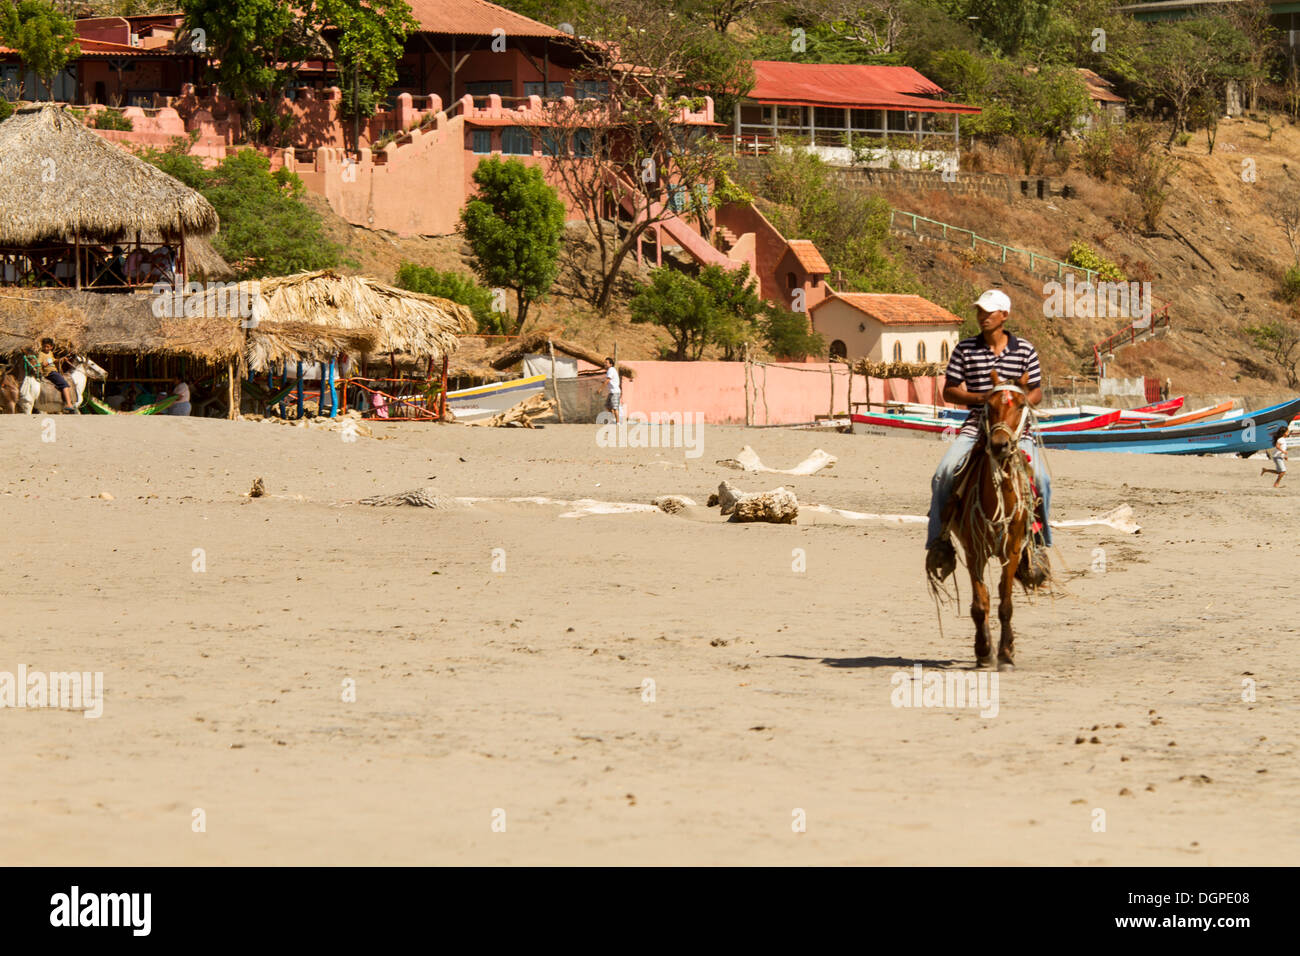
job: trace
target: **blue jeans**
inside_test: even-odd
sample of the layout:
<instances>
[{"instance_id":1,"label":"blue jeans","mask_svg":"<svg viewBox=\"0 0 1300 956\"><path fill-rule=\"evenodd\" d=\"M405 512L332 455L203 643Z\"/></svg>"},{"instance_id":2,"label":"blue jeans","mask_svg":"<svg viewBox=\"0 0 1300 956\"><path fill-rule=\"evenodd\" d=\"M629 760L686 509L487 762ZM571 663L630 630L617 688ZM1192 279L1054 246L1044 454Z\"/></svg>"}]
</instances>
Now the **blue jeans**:
<instances>
[{"instance_id":1,"label":"blue jeans","mask_svg":"<svg viewBox=\"0 0 1300 956\"><path fill-rule=\"evenodd\" d=\"M976 444L977 438L959 433L941 460L932 479L932 499L930 504L926 549L931 548L940 539L943 509L951 496L956 476ZM1041 450L1035 446L1032 438L1026 434L1019 443L1019 448L1029 453L1033 462L1037 489L1043 501L1043 517L1044 525L1041 533L1045 543L1051 545L1051 531L1048 516L1051 496L1050 477L1045 468Z\"/></svg>"}]
</instances>

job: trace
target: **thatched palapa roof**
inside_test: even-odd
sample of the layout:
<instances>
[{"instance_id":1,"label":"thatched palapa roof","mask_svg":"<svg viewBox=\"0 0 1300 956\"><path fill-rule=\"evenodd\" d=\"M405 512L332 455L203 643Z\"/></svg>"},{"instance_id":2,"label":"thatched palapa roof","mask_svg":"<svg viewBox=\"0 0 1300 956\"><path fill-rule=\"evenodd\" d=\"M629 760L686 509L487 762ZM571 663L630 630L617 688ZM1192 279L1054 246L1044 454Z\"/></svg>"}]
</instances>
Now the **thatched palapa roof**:
<instances>
[{"instance_id":1,"label":"thatched palapa roof","mask_svg":"<svg viewBox=\"0 0 1300 956\"><path fill-rule=\"evenodd\" d=\"M472 330L476 326L469 308L442 298L401 290L365 276L345 276L327 270L260 280L254 301L249 339L248 359L250 368L260 371L276 360L301 355L293 340L314 330L331 329L333 334L354 337L354 344L322 350L321 359L331 351L400 352L438 360L459 348L458 335Z\"/></svg>"},{"instance_id":2,"label":"thatched palapa roof","mask_svg":"<svg viewBox=\"0 0 1300 956\"><path fill-rule=\"evenodd\" d=\"M276 361L323 361L341 352L377 353L394 349L437 360L459 347L458 334L474 325L469 309L441 298L406 292L365 277L344 277L325 272L224 284L194 295L110 294L60 289L16 289L0 293L0 355L30 350L42 335L53 337L64 348L95 353L121 354L158 352L185 355L212 362L244 359L252 371L263 371Z\"/></svg>"},{"instance_id":3,"label":"thatched palapa roof","mask_svg":"<svg viewBox=\"0 0 1300 956\"><path fill-rule=\"evenodd\" d=\"M0 244L27 245L46 240L72 241L78 232L83 239L110 241L139 232L174 237L183 223L186 234L209 235L216 231L219 219L213 207L201 194L90 130L64 108L47 104L21 108L0 125Z\"/></svg>"},{"instance_id":4,"label":"thatched palapa roof","mask_svg":"<svg viewBox=\"0 0 1300 956\"><path fill-rule=\"evenodd\" d=\"M152 294L108 294L57 289L18 289L0 294L0 355L31 350L41 337L50 336L64 349L99 354L175 354L218 364L238 357L244 347L244 335L237 318L210 316L156 316Z\"/></svg>"}]
</instances>

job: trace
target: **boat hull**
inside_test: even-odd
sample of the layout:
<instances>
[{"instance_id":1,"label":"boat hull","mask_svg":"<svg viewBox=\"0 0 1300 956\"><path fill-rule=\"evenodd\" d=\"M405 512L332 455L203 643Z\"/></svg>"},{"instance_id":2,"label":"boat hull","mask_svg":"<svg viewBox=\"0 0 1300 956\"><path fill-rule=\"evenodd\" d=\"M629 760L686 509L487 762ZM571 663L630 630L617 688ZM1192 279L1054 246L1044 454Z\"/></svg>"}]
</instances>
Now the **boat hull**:
<instances>
[{"instance_id":1,"label":"boat hull","mask_svg":"<svg viewBox=\"0 0 1300 956\"><path fill-rule=\"evenodd\" d=\"M458 421L469 422L487 419L531 397L544 391L546 375L537 375L529 377L447 392L447 405Z\"/></svg>"},{"instance_id":2,"label":"boat hull","mask_svg":"<svg viewBox=\"0 0 1300 956\"><path fill-rule=\"evenodd\" d=\"M1074 432L1043 432L1042 439L1047 448L1068 450L1168 454L1236 454L1245 455L1272 447L1272 432L1281 427L1287 427L1300 413L1300 397L1288 402L1262 409L1228 420L1194 422L1190 424L1157 428L1140 428Z\"/></svg>"}]
</instances>

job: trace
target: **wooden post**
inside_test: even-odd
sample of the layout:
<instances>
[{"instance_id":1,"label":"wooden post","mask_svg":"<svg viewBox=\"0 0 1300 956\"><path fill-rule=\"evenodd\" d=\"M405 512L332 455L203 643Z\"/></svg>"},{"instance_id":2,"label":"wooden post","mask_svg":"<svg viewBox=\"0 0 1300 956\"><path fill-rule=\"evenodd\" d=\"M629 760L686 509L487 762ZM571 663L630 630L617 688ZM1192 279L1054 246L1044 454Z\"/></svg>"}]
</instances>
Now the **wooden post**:
<instances>
[{"instance_id":1,"label":"wooden post","mask_svg":"<svg viewBox=\"0 0 1300 956\"><path fill-rule=\"evenodd\" d=\"M182 287L188 284L188 262L186 250L184 218L180 217L179 223L180 237L179 259L181 283Z\"/></svg>"},{"instance_id":2,"label":"wooden post","mask_svg":"<svg viewBox=\"0 0 1300 956\"><path fill-rule=\"evenodd\" d=\"M745 403L745 426L752 425L751 418L750 385L750 371L749 342L742 343L744 399Z\"/></svg>"},{"instance_id":3,"label":"wooden post","mask_svg":"<svg viewBox=\"0 0 1300 956\"><path fill-rule=\"evenodd\" d=\"M441 387L439 401L438 421L446 421L447 411L447 392L449 365L449 353L444 353L441 371Z\"/></svg>"},{"instance_id":4,"label":"wooden post","mask_svg":"<svg viewBox=\"0 0 1300 956\"><path fill-rule=\"evenodd\" d=\"M846 361L846 365L848 372L848 389L846 399L846 413L851 416L853 404L852 399L853 375L854 377L853 367L852 363ZM850 426L851 424L851 418L850 416Z\"/></svg>"},{"instance_id":5,"label":"wooden post","mask_svg":"<svg viewBox=\"0 0 1300 956\"><path fill-rule=\"evenodd\" d=\"M228 420L237 420L239 413L239 391L238 370L234 359L229 359L228 364L228 416Z\"/></svg>"},{"instance_id":6,"label":"wooden post","mask_svg":"<svg viewBox=\"0 0 1300 956\"><path fill-rule=\"evenodd\" d=\"M296 419L301 419L304 415L304 399L303 376L303 364L301 360L297 362L297 382L296 387L297 409Z\"/></svg>"},{"instance_id":7,"label":"wooden post","mask_svg":"<svg viewBox=\"0 0 1300 956\"><path fill-rule=\"evenodd\" d=\"M79 225L74 233L74 250L75 288L79 291L82 287L82 272L81 253Z\"/></svg>"},{"instance_id":8,"label":"wooden post","mask_svg":"<svg viewBox=\"0 0 1300 956\"><path fill-rule=\"evenodd\" d=\"M340 396L341 411L345 414L347 413L347 380L344 380L342 386Z\"/></svg>"},{"instance_id":9,"label":"wooden post","mask_svg":"<svg viewBox=\"0 0 1300 956\"><path fill-rule=\"evenodd\" d=\"M548 348L551 364L551 375L553 392L555 396L557 415L560 423L564 423L562 401L558 389L558 378L556 370L556 362L553 344L548 338Z\"/></svg>"},{"instance_id":10,"label":"wooden post","mask_svg":"<svg viewBox=\"0 0 1300 956\"><path fill-rule=\"evenodd\" d=\"M828 414L828 419L833 418L834 396L834 364L833 360L828 360L828 369L830 381L830 394Z\"/></svg>"}]
</instances>

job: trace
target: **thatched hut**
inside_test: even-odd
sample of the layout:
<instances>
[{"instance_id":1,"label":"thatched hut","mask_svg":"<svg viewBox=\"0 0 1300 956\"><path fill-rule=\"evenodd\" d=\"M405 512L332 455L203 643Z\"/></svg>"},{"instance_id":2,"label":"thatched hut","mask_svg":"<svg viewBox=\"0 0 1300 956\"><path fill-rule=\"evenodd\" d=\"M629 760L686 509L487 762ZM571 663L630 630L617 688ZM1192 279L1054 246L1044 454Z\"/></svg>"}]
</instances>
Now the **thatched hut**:
<instances>
[{"instance_id":1,"label":"thatched hut","mask_svg":"<svg viewBox=\"0 0 1300 956\"><path fill-rule=\"evenodd\" d=\"M215 209L201 194L90 130L64 108L50 103L19 108L0 127L0 281L67 284L67 260L72 258L74 286L81 289L86 272L105 260L107 245L155 235L178 247L178 273L186 275L186 238L213 234L219 225Z\"/></svg>"},{"instance_id":2,"label":"thatched hut","mask_svg":"<svg viewBox=\"0 0 1300 956\"><path fill-rule=\"evenodd\" d=\"M367 348L355 349L366 355L404 352L419 359L440 361L459 347L458 335L474 330L475 322L468 307L443 298L402 290L366 276L343 276L329 270L259 280L253 306L248 355L250 368L260 370L283 356L277 348L272 334L286 323L298 323L302 327L329 328L337 332L354 331L374 336Z\"/></svg>"}]
</instances>

